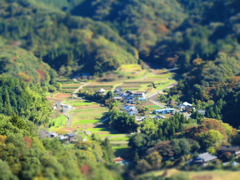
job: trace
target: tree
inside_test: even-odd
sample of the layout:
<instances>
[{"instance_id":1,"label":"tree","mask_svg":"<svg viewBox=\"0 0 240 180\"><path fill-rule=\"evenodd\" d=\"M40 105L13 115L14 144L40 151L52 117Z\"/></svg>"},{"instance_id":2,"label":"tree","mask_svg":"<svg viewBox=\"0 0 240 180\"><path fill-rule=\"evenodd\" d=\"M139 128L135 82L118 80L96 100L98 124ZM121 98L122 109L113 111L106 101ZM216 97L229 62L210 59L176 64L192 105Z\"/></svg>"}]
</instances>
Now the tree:
<instances>
[{"instance_id":1,"label":"tree","mask_svg":"<svg viewBox=\"0 0 240 180\"><path fill-rule=\"evenodd\" d=\"M3 161L0 159L0 180L16 180L14 179L18 180L17 179L13 174L11 171L11 170L7 162Z\"/></svg>"},{"instance_id":2,"label":"tree","mask_svg":"<svg viewBox=\"0 0 240 180\"><path fill-rule=\"evenodd\" d=\"M210 147L214 147L216 148L220 146L222 144L224 136L223 138L223 135L217 130L212 129L207 132L204 132L200 134L200 139L202 142L202 146L206 148Z\"/></svg>"},{"instance_id":3,"label":"tree","mask_svg":"<svg viewBox=\"0 0 240 180\"><path fill-rule=\"evenodd\" d=\"M157 151L156 151L146 156L147 163L148 162L150 164L153 169L157 169L161 167L162 157Z\"/></svg>"},{"instance_id":4,"label":"tree","mask_svg":"<svg viewBox=\"0 0 240 180\"><path fill-rule=\"evenodd\" d=\"M134 149L135 149L145 146L147 143L147 139L146 135L141 133L136 133L138 134L134 134L133 137L132 135L129 141L129 146L133 148Z\"/></svg>"},{"instance_id":5,"label":"tree","mask_svg":"<svg viewBox=\"0 0 240 180\"><path fill-rule=\"evenodd\" d=\"M172 142L174 153L176 156L180 156L189 154L191 150L191 148L188 141L186 141L188 140L183 138L181 139L173 139Z\"/></svg>"},{"instance_id":6,"label":"tree","mask_svg":"<svg viewBox=\"0 0 240 180\"><path fill-rule=\"evenodd\" d=\"M112 148L112 147L108 138L105 138L104 142L101 144L103 144L103 148L105 151L104 152L105 158L108 162L112 162L113 156L114 158L114 154Z\"/></svg>"},{"instance_id":7,"label":"tree","mask_svg":"<svg viewBox=\"0 0 240 180\"><path fill-rule=\"evenodd\" d=\"M112 111L110 118L111 118L111 122L110 122L112 127L116 129L117 131L125 133L136 132L137 130L138 125L136 121L134 116L131 116L126 113L127 112Z\"/></svg>"},{"instance_id":8,"label":"tree","mask_svg":"<svg viewBox=\"0 0 240 180\"><path fill-rule=\"evenodd\" d=\"M146 160L142 159L137 163L136 169L140 172L142 173L147 171L151 169L151 166Z\"/></svg>"}]
</instances>

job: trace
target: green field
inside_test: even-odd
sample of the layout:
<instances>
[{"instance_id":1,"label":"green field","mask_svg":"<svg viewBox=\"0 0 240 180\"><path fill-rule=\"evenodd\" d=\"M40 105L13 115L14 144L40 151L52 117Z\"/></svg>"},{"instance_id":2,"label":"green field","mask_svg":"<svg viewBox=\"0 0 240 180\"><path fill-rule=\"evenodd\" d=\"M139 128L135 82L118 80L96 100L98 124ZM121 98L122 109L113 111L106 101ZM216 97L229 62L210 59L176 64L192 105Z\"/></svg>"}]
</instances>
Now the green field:
<instances>
[{"instance_id":1,"label":"green field","mask_svg":"<svg viewBox=\"0 0 240 180\"><path fill-rule=\"evenodd\" d=\"M60 116L54 119L53 119L50 121L52 125L51 129L59 128L65 126L67 124L68 120L69 119L65 116L61 114Z\"/></svg>"},{"instance_id":2,"label":"green field","mask_svg":"<svg viewBox=\"0 0 240 180\"><path fill-rule=\"evenodd\" d=\"M239 171L221 170L203 171L181 171L174 169L169 169L167 170L162 170L149 172L145 174L138 176L142 179L148 179L150 178L162 176L163 174L167 174L167 177L174 177L175 179L179 179L198 180L198 179L205 180L227 180L229 179L240 180L240 173Z\"/></svg>"},{"instance_id":3,"label":"green field","mask_svg":"<svg viewBox=\"0 0 240 180\"><path fill-rule=\"evenodd\" d=\"M77 100L66 100L68 101L63 101L64 104L67 104L78 107L85 106L90 106L96 104L94 105L99 105L97 103L85 101Z\"/></svg>"},{"instance_id":4,"label":"green field","mask_svg":"<svg viewBox=\"0 0 240 180\"><path fill-rule=\"evenodd\" d=\"M100 122L100 120L92 120L86 119L88 120L79 120L79 121L74 123L74 125L79 125L90 124L94 124Z\"/></svg>"},{"instance_id":5,"label":"green field","mask_svg":"<svg viewBox=\"0 0 240 180\"><path fill-rule=\"evenodd\" d=\"M147 107L157 109L162 109L160 106L156 105L147 105Z\"/></svg>"}]
</instances>

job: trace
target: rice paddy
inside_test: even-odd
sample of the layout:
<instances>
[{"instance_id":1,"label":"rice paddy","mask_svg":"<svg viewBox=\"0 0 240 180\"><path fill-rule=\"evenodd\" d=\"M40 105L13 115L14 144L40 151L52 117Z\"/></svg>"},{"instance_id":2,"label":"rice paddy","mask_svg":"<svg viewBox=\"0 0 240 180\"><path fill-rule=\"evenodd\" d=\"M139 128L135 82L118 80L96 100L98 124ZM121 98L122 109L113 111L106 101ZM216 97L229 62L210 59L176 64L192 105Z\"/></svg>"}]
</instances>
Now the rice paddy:
<instances>
[{"instance_id":1,"label":"rice paddy","mask_svg":"<svg viewBox=\"0 0 240 180\"><path fill-rule=\"evenodd\" d=\"M68 96L61 98L62 103L70 105L73 107L69 113L72 117L71 127L66 127L68 119L62 115L57 118L53 120L53 129L59 132L72 131L77 130L81 131L84 130L98 135L102 139L108 138L112 144L116 154L120 154L129 150L128 143L130 136L127 134L121 134L113 129L108 128L108 127L101 123L106 112L108 112L108 108L104 107L97 103L78 99L72 99L72 93L82 85L84 86L80 90L87 91L91 91L95 92L101 89L105 89L107 91L113 91L117 86L122 87L124 91L128 90L137 91L148 91L148 94L153 94L157 92L161 91L176 82L173 78L175 74L171 73L166 70L159 70L152 72L149 70L142 70L142 66L135 64L130 65L123 65L119 68L118 73L122 73L124 78L119 79L108 82L99 82L99 80L92 80L85 84L75 81L64 78L61 78L57 81L62 84L62 94L67 95L68 93ZM155 109L159 109L160 107L152 104L148 104L147 107Z\"/></svg>"}]
</instances>

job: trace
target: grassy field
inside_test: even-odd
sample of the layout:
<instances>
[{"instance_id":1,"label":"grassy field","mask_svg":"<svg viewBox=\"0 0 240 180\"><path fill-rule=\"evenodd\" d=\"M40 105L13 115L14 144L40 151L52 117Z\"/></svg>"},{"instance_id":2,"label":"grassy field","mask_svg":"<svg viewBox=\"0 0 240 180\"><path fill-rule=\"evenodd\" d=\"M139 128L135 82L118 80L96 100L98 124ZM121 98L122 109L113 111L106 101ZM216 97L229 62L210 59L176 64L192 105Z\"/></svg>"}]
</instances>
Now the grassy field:
<instances>
[{"instance_id":1,"label":"grassy field","mask_svg":"<svg viewBox=\"0 0 240 180\"><path fill-rule=\"evenodd\" d=\"M152 177L156 177L163 176L165 173L166 177L176 177L176 179L196 180L227 180L229 179L240 180L240 172L236 171L222 170L204 171L181 171L174 169L170 169L166 170L162 170L149 172L140 176L142 178L147 179Z\"/></svg>"},{"instance_id":2,"label":"grassy field","mask_svg":"<svg viewBox=\"0 0 240 180\"><path fill-rule=\"evenodd\" d=\"M84 128L84 126L85 124L94 126L94 124L100 122L103 115L107 112L108 112L108 108L102 106L94 102L92 102L81 100L74 99L70 99L63 102L64 104L68 104L73 106L73 108L69 113L73 118L72 122L72 126L75 127L80 127Z\"/></svg>"},{"instance_id":3,"label":"grassy field","mask_svg":"<svg viewBox=\"0 0 240 180\"><path fill-rule=\"evenodd\" d=\"M58 128L63 127L67 124L68 120L69 119L65 116L61 114L60 116L56 118L51 120L52 128L51 126L50 130L54 130Z\"/></svg>"},{"instance_id":4,"label":"grassy field","mask_svg":"<svg viewBox=\"0 0 240 180\"><path fill-rule=\"evenodd\" d=\"M126 65L121 65L119 69L116 71L120 74L125 77L136 79L134 78L140 78L149 73L147 70L142 69L141 65L137 64L124 64Z\"/></svg>"},{"instance_id":5,"label":"grassy field","mask_svg":"<svg viewBox=\"0 0 240 180\"><path fill-rule=\"evenodd\" d=\"M156 105L147 105L147 107L155 109L162 109L160 106Z\"/></svg>"}]
</instances>

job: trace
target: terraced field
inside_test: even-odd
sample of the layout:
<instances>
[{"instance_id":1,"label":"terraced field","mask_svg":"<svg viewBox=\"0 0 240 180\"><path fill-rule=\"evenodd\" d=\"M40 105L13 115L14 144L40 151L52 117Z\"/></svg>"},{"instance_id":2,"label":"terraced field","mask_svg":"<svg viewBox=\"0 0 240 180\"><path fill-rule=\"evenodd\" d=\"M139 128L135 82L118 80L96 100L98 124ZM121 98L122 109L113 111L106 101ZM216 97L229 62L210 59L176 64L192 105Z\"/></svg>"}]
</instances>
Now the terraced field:
<instances>
[{"instance_id":1,"label":"terraced field","mask_svg":"<svg viewBox=\"0 0 240 180\"><path fill-rule=\"evenodd\" d=\"M175 179L202 180L225 180L229 179L240 180L240 173L239 171L221 170L203 171L180 171L176 169L169 169L167 170L153 171L139 176L140 179L151 179L161 176L168 177L172 177Z\"/></svg>"},{"instance_id":2,"label":"terraced field","mask_svg":"<svg viewBox=\"0 0 240 180\"><path fill-rule=\"evenodd\" d=\"M166 70L154 70L151 72L148 70L142 70L141 65L123 65L121 68L121 73L123 73L125 77L130 77L108 82L100 82L97 80L93 81L93 79L84 85L82 83L67 79L63 79L63 78L58 81L62 83L62 92L61 94L65 96L61 98L62 103L67 104L72 106L74 108L68 113L72 118L71 126L66 128L66 117L61 115L53 120L53 125L52 129L58 132L63 132L61 133L69 132L77 130L81 131L83 130L88 132L97 134L102 139L108 137L113 146L113 148L118 155L125 154L129 151L128 142L130 135L126 134L120 134L113 129L108 128L100 122L103 120L102 118L107 111L108 113L108 108L102 106L96 103L72 98L72 93L77 89L82 86L82 90L93 91L97 91L102 88L108 91L113 90L118 86L122 87L125 91L127 90L140 91L149 91L148 95L155 94L160 91L168 87L176 82L173 78L175 74L171 73ZM159 108L159 107L150 102L146 105L150 108ZM52 98L53 100L57 100L56 98Z\"/></svg>"},{"instance_id":3,"label":"terraced field","mask_svg":"<svg viewBox=\"0 0 240 180\"><path fill-rule=\"evenodd\" d=\"M74 90L78 88L81 84L77 82L73 83L71 82L67 83L69 82L63 82L62 86L61 90L62 89L61 91L65 93L73 93Z\"/></svg>"},{"instance_id":4,"label":"terraced field","mask_svg":"<svg viewBox=\"0 0 240 180\"><path fill-rule=\"evenodd\" d=\"M106 85L102 84L104 85L100 85L92 84L94 85L89 85L84 87L83 89L85 90L92 91L98 91L100 89L111 90L113 87L113 85Z\"/></svg>"}]
</instances>

